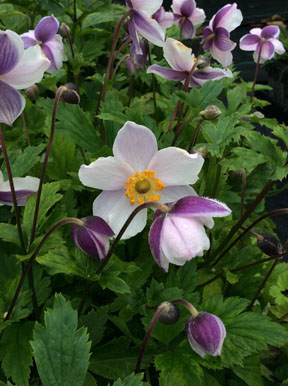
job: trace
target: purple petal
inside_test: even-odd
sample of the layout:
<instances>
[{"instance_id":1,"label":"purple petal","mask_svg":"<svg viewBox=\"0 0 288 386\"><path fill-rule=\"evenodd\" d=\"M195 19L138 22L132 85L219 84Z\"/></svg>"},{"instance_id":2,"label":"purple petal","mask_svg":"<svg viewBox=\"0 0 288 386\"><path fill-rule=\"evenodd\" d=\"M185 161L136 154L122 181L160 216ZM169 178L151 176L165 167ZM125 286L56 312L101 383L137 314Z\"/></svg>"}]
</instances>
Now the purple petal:
<instances>
[{"instance_id":1,"label":"purple petal","mask_svg":"<svg viewBox=\"0 0 288 386\"><path fill-rule=\"evenodd\" d=\"M45 56L50 60L51 64L48 70L52 72L57 70L58 69L55 62L52 50L48 46L44 44L41 48Z\"/></svg>"},{"instance_id":2,"label":"purple petal","mask_svg":"<svg viewBox=\"0 0 288 386\"><path fill-rule=\"evenodd\" d=\"M224 77L231 77L231 75L228 71L227 69L225 72L225 70L209 67L209 69L197 70L193 73L193 76L194 80L203 80L216 79L220 79Z\"/></svg>"},{"instance_id":3,"label":"purple petal","mask_svg":"<svg viewBox=\"0 0 288 386\"><path fill-rule=\"evenodd\" d=\"M34 39L30 37L26 36L22 36L22 39L24 43L24 47L25 49L38 43L37 42L35 39Z\"/></svg>"},{"instance_id":4,"label":"purple petal","mask_svg":"<svg viewBox=\"0 0 288 386\"><path fill-rule=\"evenodd\" d=\"M194 36L195 32L195 29L193 23L188 19L186 19L182 22L179 23L181 32L182 30L183 35L189 39L190 39Z\"/></svg>"},{"instance_id":5,"label":"purple petal","mask_svg":"<svg viewBox=\"0 0 288 386\"><path fill-rule=\"evenodd\" d=\"M268 39L273 38L277 38L279 36L280 32L280 30L278 26L275 26L272 25L264 27L261 33L261 38Z\"/></svg>"},{"instance_id":6,"label":"purple petal","mask_svg":"<svg viewBox=\"0 0 288 386\"><path fill-rule=\"evenodd\" d=\"M105 220L100 217L96 216L89 216L85 218L82 218L85 224L85 227L94 232L105 235L106 236L111 237L115 234L114 233L110 227L106 222Z\"/></svg>"},{"instance_id":7,"label":"purple petal","mask_svg":"<svg viewBox=\"0 0 288 386\"><path fill-rule=\"evenodd\" d=\"M7 32L0 31L0 53L1 51L0 60L0 75L5 74L9 72L15 67L18 62L20 58L19 48L17 43L18 43L16 39L13 39L14 35L10 33L10 37ZM22 44L22 52L23 50L23 42Z\"/></svg>"},{"instance_id":8,"label":"purple petal","mask_svg":"<svg viewBox=\"0 0 288 386\"><path fill-rule=\"evenodd\" d=\"M269 41L267 41L262 44L261 55L261 59L265 61L266 60L271 59L273 56L275 51L273 43ZM257 53L259 54L261 44L256 48Z\"/></svg>"},{"instance_id":9,"label":"purple petal","mask_svg":"<svg viewBox=\"0 0 288 386\"><path fill-rule=\"evenodd\" d=\"M133 8L133 5L131 0L126 0L126 6L131 9Z\"/></svg>"},{"instance_id":10,"label":"purple petal","mask_svg":"<svg viewBox=\"0 0 288 386\"><path fill-rule=\"evenodd\" d=\"M161 236L163 225L163 224L165 217L160 211L156 211L158 212L155 220L155 216L149 233L149 243L152 254L158 266L166 272L168 272L169 271L163 268L161 260Z\"/></svg>"},{"instance_id":11,"label":"purple petal","mask_svg":"<svg viewBox=\"0 0 288 386\"><path fill-rule=\"evenodd\" d=\"M71 237L76 246L78 246L83 252L92 257L98 260L102 260L106 256L107 248L107 243L104 243L104 238L99 235L95 233L90 231L85 226L79 226L74 223L71 227Z\"/></svg>"},{"instance_id":12,"label":"purple petal","mask_svg":"<svg viewBox=\"0 0 288 386\"><path fill-rule=\"evenodd\" d=\"M183 16L187 17L191 16L194 10L196 5L194 0L185 0L181 6L180 11Z\"/></svg>"},{"instance_id":13,"label":"purple petal","mask_svg":"<svg viewBox=\"0 0 288 386\"><path fill-rule=\"evenodd\" d=\"M50 60L51 64L48 70L52 72L57 70L62 67L63 61L63 60L67 60L66 59L64 52L64 46L62 40L62 38L58 35L54 35L56 36L49 41L41 46L42 50L46 57Z\"/></svg>"},{"instance_id":14,"label":"purple petal","mask_svg":"<svg viewBox=\"0 0 288 386\"><path fill-rule=\"evenodd\" d=\"M59 28L59 23L57 19L53 16L46 16L40 20L35 29L35 38L43 43L44 43L50 40L54 37L57 32Z\"/></svg>"},{"instance_id":15,"label":"purple petal","mask_svg":"<svg viewBox=\"0 0 288 386\"><path fill-rule=\"evenodd\" d=\"M240 49L248 51L255 51L257 46L257 43L258 45L260 41L260 37L254 34L246 34L248 35L244 35L240 40Z\"/></svg>"},{"instance_id":16,"label":"purple petal","mask_svg":"<svg viewBox=\"0 0 288 386\"><path fill-rule=\"evenodd\" d=\"M214 33L211 28L207 27L206 27L203 32L203 35L202 42L204 50L207 51L210 49L213 42L215 36Z\"/></svg>"},{"instance_id":17,"label":"purple petal","mask_svg":"<svg viewBox=\"0 0 288 386\"><path fill-rule=\"evenodd\" d=\"M212 27L214 31L217 27L221 22L221 21L230 10L232 6L231 4L227 4L227 5L223 7L215 14L212 26Z\"/></svg>"},{"instance_id":18,"label":"purple petal","mask_svg":"<svg viewBox=\"0 0 288 386\"><path fill-rule=\"evenodd\" d=\"M131 19L128 23L128 27L129 33L133 43L133 45L135 48L136 55L137 54L141 54L143 53L141 48L140 45L138 37L136 30L136 27L133 18L131 18Z\"/></svg>"},{"instance_id":19,"label":"purple petal","mask_svg":"<svg viewBox=\"0 0 288 386\"><path fill-rule=\"evenodd\" d=\"M11 126L16 119L22 112L25 106L25 100L21 94L13 88L0 80L0 123L4 123Z\"/></svg>"},{"instance_id":20,"label":"purple petal","mask_svg":"<svg viewBox=\"0 0 288 386\"><path fill-rule=\"evenodd\" d=\"M158 75L166 79L176 81L183 81L185 78L187 73L183 71L179 71L162 67L158 65L152 65L148 67L147 73L153 73Z\"/></svg>"},{"instance_id":21,"label":"purple petal","mask_svg":"<svg viewBox=\"0 0 288 386\"><path fill-rule=\"evenodd\" d=\"M164 41L165 35L163 30L157 22L157 21L153 19L146 15L146 14L134 11L134 20L136 27L136 28L140 35L147 39L151 43L161 47L164 45Z\"/></svg>"},{"instance_id":22,"label":"purple petal","mask_svg":"<svg viewBox=\"0 0 288 386\"><path fill-rule=\"evenodd\" d=\"M214 42L217 48L223 51L231 51L234 47L235 49L235 43L233 43L230 39L230 35L228 31L224 28L220 27L216 29L216 33L215 37Z\"/></svg>"},{"instance_id":23,"label":"purple petal","mask_svg":"<svg viewBox=\"0 0 288 386\"><path fill-rule=\"evenodd\" d=\"M229 215L231 211L225 204L214 200L201 197L193 196L189 196L181 199L176 202L171 210L168 214L172 214L190 217L204 216L217 217L221 217Z\"/></svg>"},{"instance_id":24,"label":"purple petal","mask_svg":"<svg viewBox=\"0 0 288 386\"><path fill-rule=\"evenodd\" d=\"M136 48L134 44L131 45L130 52L130 56L134 64L139 68L140 68L144 69L146 64L148 52L148 48L143 39L140 42L140 47L142 51L142 54L137 54L136 52Z\"/></svg>"},{"instance_id":25,"label":"purple petal","mask_svg":"<svg viewBox=\"0 0 288 386\"><path fill-rule=\"evenodd\" d=\"M36 193L35 192L35 191L24 190L20 190L15 192L16 194L17 206L24 206L28 197ZM14 206L13 205L12 193L7 191L0 191L0 203L3 204L10 206Z\"/></svg>"},{"instance_id":26,"label":"purple petal","mask_svg":"<svg viewBox=\"0 0 288 386\"><path fill-rule=\"evenodd\" d=\"M210 28L214 30L218 27L222 27L226 29L230 32L236 28L240 25L243 19L243 17L241 11L237 9L237 5L238 4L234 3L232 4L228 4L220 9L216 14L217 15L214 15L209 24Z\"/></svg>"}]
</instances>

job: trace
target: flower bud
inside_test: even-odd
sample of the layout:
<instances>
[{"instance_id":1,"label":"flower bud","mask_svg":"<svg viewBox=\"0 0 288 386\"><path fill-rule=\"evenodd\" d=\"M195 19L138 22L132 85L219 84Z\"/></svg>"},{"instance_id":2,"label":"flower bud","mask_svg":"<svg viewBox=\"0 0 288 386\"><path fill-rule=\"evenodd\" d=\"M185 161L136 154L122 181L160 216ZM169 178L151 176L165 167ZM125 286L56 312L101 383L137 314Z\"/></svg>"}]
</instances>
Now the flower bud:
<instances>
[{"instance_id":1,"label":"flower bud","mask_svg":"<svg viewBox=\"0 0 288 386\"><path fill-rule=\"evenodd\" d=\"M61 96L62 101L66 103L73 104L79 104L80 102L80 97L78 93L78 89L76 85L72 83L66 83L64 86L65 89L64 90Z\"/></svg>"},{"instance_id":2,"label":"flower bud","mask_svg":"<svg viewBox=\"0 0 288 386\"><path fill-rule=\"evenodd\" d=\"M208 154L208 150L207 147L203 146L203 147L197 149L197 153L201 154L203 158L206 158Z\"/></svg>"},{"instance_id":3,"label":"flower bud","mask_svg":"<svg viewBox=\"0 0 288 386\"><path fill-rule=\"evenodd\" d=\"M202 111L198 114L201 115L204 119L209 120L213 120L220 116L222 112L221 111L217 106L213 105L210 105L206 107L205 110Z\"/></svg>"},{"instance_id":4,"label":"flower bud","mask_svg":"<svg viewBox=\"0 0 288 386\"><path fill-rule=\"evenodd\" d=\"M174 304L169 302L165 302L161 304L165 307L160 316L158 320L162 323L168 325L176 323L179 320L180 314L178 307Z\"/></svg>"},{"instance_id":5,"label":"flower bud","mask_svg":"<svg viewBox=\"0 0 288 386\"><path fill-rule=\"evenodd\" d=\"M207 312L199 312L197 316L191 316L186 322L186 332L188 340L192 349L199 355L203 358L206 354L208 355L217 356L221 355L223 343L226 336L226 330L224 325L222 321L216 316Z\"/></svg>"},{"instance_id":6,"label":"flower bud","mask_svg":"<svg viewBox=\"0 0 288 386\"><path fill-rule=\"evenodd\" d=\"M67 38L68 34L70 34L70 27L69 29L68 25L63 22L63 24L62 22L59 29L59 33L61 37L66 38Z\"/></svg>"},{"instance_id":7,"label":"flower bud","mask_svg":"<svg viewBox=\"0 0 288 386\"><path fill-rule=\"evenodd\" d=\"M263 240L257 240L257 245L262 252L269 256L279 255L282 251L282 249L281 245L277 239L272 234L266 233L262 233L261 235L263 238Z\"/></svg>"},{"instance_id":8,"label":"flower bud","mask_svg":"<svg viewBox=\"0 0 288 386\"><path fill-rule=\"evenodd\" d=\"M70 234L72 239L76 246L80 248L83 252L92 257L98 260L102 260L106 257L109 247L109 239L115 234L110 227L101 217L95 216L90 216L80 219L84 222L82 226L80 225L72 224Z\"/></svg>"},{"instance_id":9,"label":"flower bud","mask_svg":"<svg viewBox=\"0 0 288 386\"><path fill-rule=\"evenodd\" d=\"M204 69L209 66L210 66L210 58L206 56L202 55L200 55L197 60L197 68L200 69Z\"/></svg>"},{"instance_id":10,"label":"flower bud","mask_svg":"<svg viewBox=\"0 0 288 386\"><path fill-rule=\"evenodd\" d=\"M39 89L37 85L35 84L33 84L33 85L25 89L25 93L28 98L33 101L38 97L39 93Z\"/></svg>"}]
</instances>

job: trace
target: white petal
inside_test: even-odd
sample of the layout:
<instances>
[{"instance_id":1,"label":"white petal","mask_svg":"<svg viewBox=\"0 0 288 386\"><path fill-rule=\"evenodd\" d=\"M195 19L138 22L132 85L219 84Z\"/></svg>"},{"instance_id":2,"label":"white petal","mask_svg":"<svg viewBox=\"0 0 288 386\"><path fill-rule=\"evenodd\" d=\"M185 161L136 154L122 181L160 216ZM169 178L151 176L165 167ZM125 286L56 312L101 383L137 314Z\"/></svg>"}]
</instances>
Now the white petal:
<instances>
[{"instance_id":1,"label":"white petal","mask_svg":"<svg viewBox=\"0 0 288 386\"><path fill-rule=\"evenodd\" d=\"M285 53L285 49L283 45L279 40L275 38L276 39L272 38L274 39L270 39L271 43L274 45L275 51L277 54L281 55Z\"/></svg>"},{"instance_id":2,"label":"white petal","mask_svg":"<svg viewBox=\"0 0 288 386\"><path fill-rule=\"evenodd\" d=\"M128 121L119 131L116 137L113 147L113 152L116 158L128 163L136 171L142 171L147 168L149 162L153 156L157 151L157 142L155 137L151 130L144 126Z\"/></svg>"},{"instance_id":3,"label":"white petal","mask_svg":"<svg viewBox=\"0 0 288 386\"><path fill-rule=\"evenodd\" d=\"M24 190L32 191L36 192L38 190L39 184L39 178L27 176L23 178L19 177L13 178L14 185L15 191ZM0 190L4 192L11 192L9 180L3 182L0 187Z\"/></svg>"},{"instance_id":4,"label":"white petal","mask_svg":"<svg viewBox=\"0 0 288 386\"><path fill-rule=\"evenodd\" d=\"M229 51L223 51L217 48L215 44L213 44L210 50L210 52L214 59L215 59L221 64L225 67L229 66L232 63L233 59L232 53Z\"/></svg>"},{"instance_id":5,"label":"white petal","mask_svg":"<svg viewBox=\"0 0 288 386\"><path fill-rule=\"evenodd\" d=\"M1 185L4 180L3 174L1 170L0 171L0 191L1 189Z\"/></svg>"},{"instance_id":6,"label":"white petal","mask_svg":"<svg viewBox=\"0 0 288 386\"><path fill-rule=\"evenodd\" d=\"M88 165L81 165L79 172L79 178L82 183L86 186L98 189L105 190L116 190L123 189L125 185L125 181L130 177L135 174L134 170L126 163L114 157L100 157L95 161Z\"/></svg>"},{"instance_id":7,"label":"white petal","mask_svg":"<svg viewBox=\"0 0 288 386\"><path fill-rule=\"evenodd\" d=\"M174 13L181 15L181 7L186 0L173 0L172 5L172 9Z\"/></svg>"},{"instance_id":8,"label":"white petal","mask_svg":"<svg viewBox=\"0 0 288 386\"><path fill-rule=\"evenodd\" d=\"M195 8L193 13L192 14L189 18L190 21L195 25L203 23L206 17L204 10L200 8Z\"/></svg>"},{"instance_id":9,"label":"white petal","mask_svg":"<svg viewBox=\"0 0 288 386\"><path fill-rule=\"evenodd\" d=\"M133 211L137 206L136 204L131 207L129 199L125 195L125 190L106 191L102 192L96 199L93 204L93 215L102 217L110 226L115 234L116 235L118 234L125 222ZM127 239L133 236L142 231L146 224L147 220L147 209L142 209L134 218L122 237L122 239Z\"/></svg>"},{"instance_id":10,"label":"white petal","mask_svg":"<svg viewBox=\"0 0 288 386\"><path fill-rule=\"evenodd\" d=\"M261 35L262 29L260 28L254 28L249 31L250 34L254 34L260 37L261 37Z\"/></svg>"},{"instance_id":11,"label":"white petal","mask_svg":"<svg viewBox=\"0 0 288 386\"><path fill-rule=\"evenodd\" d=\"M1 79L11 86L17 89L23 89L29 87L33 84L41 81L43 77L44 71L46 71L50 65L50 61L42 55L41 48L37 45L24 50L24 54L22 58L14 69L5 75L1 76Z\"/></svg>"},{"instance_id":12,"label":"white petal","mask_svg":"<svg viewBox=\"0 0 288 386\"><path fill-rule=\"evenodd\" d=\"M43 45L43 50L48 48L51 56L52 53L52 60L46 55L49 60L51 61L51 65L49 69L47 70L52 71L56 71L54 70L59 69L62 67L63 61L67 60L67 58L64 50L64 46L62 41L62 37L60 35L56 34L54 37Z\"/></svg>"},{"instance_id":13,"label":"white petal","mask_svg":"<svg viewBox=\"0 0 288 386\"><path fill-rule=\"evenodd\" d=\"M154 13L161 7L163 0L144 0L146 1L140 0L131 0L133 7L134 10L146 13L151 16Z\"/></svg>"},{"instance_id":14,"label":"white petal","mask_svg":"<svg viewBox=\"0 0 288 386\"><path fill-rule=\"evenodd\" d=\"M2 50L1 55L5 55L3 56L6 57L6 61L5 58L3 64L6 69L6 72L1 66L1 74L2 72L1 79L3 75L3 74L10 70L11 71L21 60L23 56L24 52L24 44L21 38L18 34L13 31L9 30L3 31L0 30L1 35L5 35L8 40L4 46L4 48L3 46L4 52ZM4 41L5 39L6 41L5 36L4 36Z\"/></svg>"},{"instance_id":15,"label":"white petal","mask_svg":"<svg viewBox=\"0 0 288 386\"><path fill-rule=\"evenodd\" d=\"M165 204L166 203L170 203L178 200L181 198L188 196L197 196L197 194L194 189L190 186L186 185L181 185L179 186L169 186L165 188L161 191L161 197L160 202Z\"/></svg>"},{"instance_id":16,"label":"white petal","mask_svg":"<svg viewBox=\"0 0 288 386\"><path fill-rule=\"evenodd\" d=\"M240 25L243 19L243 17L241 12L238 8L237 10L237 5L238 4L234 3L232 5L228 4L221 8L217 13L218 18L218 22L216 27L222 27L229 31L230 32L236 28ZM215 15L214 15L209 24L210 25L211 24L212 26L215 16ZM223 14L223 16L222 17L219 15ZM226 8L230 8L227 11Z\"/></svg>"},{"instance_id":17,"label":"white petal","mask_svg":"<svg viewBox=\"0 0 288 386\"><path fill-rule=\"evenodd\" d=\"M164 56L167 61L171 67L175 70L181 71L185 71L189 72L192 68L194 64L194 56L191 49L187 47L182 43L172 38L168 38L164 46L163 51Z\"/></svg>"},{"instance_id":18,"label":"white petal","mask_svg":"<svg viewBox=\"0 0 288 386\"><path fill-rule=\"evenodd\" d=\"M191 154L184 150L180 148L174 147L168 147L157 152L154 156L149 164L148 169L156 171L156 177L162 180L165 186L178 185L186 185L195 183L198 179L198 175L201 169L204 162L203 157L199 153Z\"/></svg>"}]
</instances>

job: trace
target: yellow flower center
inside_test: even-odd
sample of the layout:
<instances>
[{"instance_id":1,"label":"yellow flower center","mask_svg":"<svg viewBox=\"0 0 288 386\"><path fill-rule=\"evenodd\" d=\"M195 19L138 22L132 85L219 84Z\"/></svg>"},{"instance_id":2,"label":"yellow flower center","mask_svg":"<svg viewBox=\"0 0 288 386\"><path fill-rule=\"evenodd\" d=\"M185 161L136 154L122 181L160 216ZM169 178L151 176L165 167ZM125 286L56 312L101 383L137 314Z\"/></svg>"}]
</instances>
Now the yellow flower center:
<instances>
[{"instance_id":1,"label":"yellow flower center","mask_svg":"<svg viewBox=\"0 0 288 386\"><path fill-rule=\"evenodd\" d=\"M160 200L161 196L158 192L164 189L165 187L161 180L155 177L156 173L152 170L146 170L146 168L143 172L137 171L134 176L131 176L125 183L126 196L130 200L130 204L133 205L137 202L139 206L145 202L155 202Z\"/></svg>"}]
</instances>

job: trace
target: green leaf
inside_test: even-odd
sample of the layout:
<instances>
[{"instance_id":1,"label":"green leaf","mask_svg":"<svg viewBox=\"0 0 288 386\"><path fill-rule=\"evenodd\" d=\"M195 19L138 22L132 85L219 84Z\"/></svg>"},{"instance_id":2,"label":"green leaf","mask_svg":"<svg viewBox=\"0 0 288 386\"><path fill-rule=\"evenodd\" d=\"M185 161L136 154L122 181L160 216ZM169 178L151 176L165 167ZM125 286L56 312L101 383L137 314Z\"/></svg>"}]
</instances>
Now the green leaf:
<instances>
[{"instance_id":1,"label":"green leaf","mask_svg":"<svg viewBox=\"0 0 288 386\"><path fill-rule=\"evenodd\" d=\"M89 337L91 341L93 346L101 341L102 338L104 333L107 320L107 314L108 308L106 307L99 307L96 311L92 310L86 315L81 318L81 325L82 325L88 328Z\"/></svg>"},{"instance_id":2,"label":"green leaf","mask_svg":"<svg viewBox=\"0 0 288 386\"><path fill-rule=\"evenodd\" d=\"M251 386L263 386L263 381L261 375L261 373L259 357L255 356L251 356L246 359L243 367L234 367L233 366L232 371L248 385Z\"/></svg>"},{"instance_id":3,"label":"green leaf","mask_svg":"<svg viewBox=\"0 0 288 386\"><path fill-rule=\"evenodd\" d=\"M32 350L30 344L34 323L32 322L26 322L22 324L16 323L9 326L4 331L0 346L0 357L2 361L2 367L7 378L11 377L14 382L19 386L28 386L30 367L33 363L32 358Z\"/></svg>"},{"instance_id":4,"label":"green leaf","mask_svg":"<svg viewBox=\"0 0 288 386\"><path fill-rule=\"evenodd\" d=\"M241 147L236 147L232 149L231 154L222 161L221 160L221 164L231 170L240 170L244 168L246 169L247 173L251 173L255 168L257 166L266 162L267 162L267 158L264 154L258 153L254 150Z\"/></svg>"},{"instance_id":5,"label":"green leaf","mask_svg":"<svg viewBox=\"0 0 288 386\"><path fill-rule=\"evenodd\" d=\"M288 271L284 271L278 277L276 285L272 285L269 290L269 294L275 298L275 300L276 304L281 305L288 303L288 298L281 292L287 291L288 289Z\"/></svg>"},{"instance_id":6,"label":"green leaf","mask_svg":"<svg viewBox=\"0 0 288 386\"><path fill-rule=\"evenodd\" d=\"M77 311L73 309L70 303L60 294L56 294L55 296L53 309L48 309L44 315L45 326L36 323L33 334L33 341L31 342L38 372L44 386L79 386L83 384L88 367L90 344L88 341L88 335L86 329L82 328L77 330Z\"/></svg>"},{"instance_id":7,"label":"green leaf","mask_svg":"<svg viewBox=\"0 0 288 386\"><path fill-rule=\"evenodd\" d=\"M107 288L114 292L122 294L126 293L130 293L130 288L126 282L122 279L117 276L121 273L120 272L116 272L104 271L100 278L99 283L103 289Z\"/></svg>"},{"instance_id":8,"label":"green leaf","mask_svg":"<svg viewBox=\"0 0 288 386\"><path fill-rule=\"evenodd\" d=\"M84 20L82 24L82 28L84 29L104 23L108 22L117 21L123 16L124 12L124 8L120 9L119 10L119 5L118 8L114 7L114 9L104 12L97 12L89 14Z\"/></svg>"},{"instance_id":9,"label":"green leaf","mask_svg":"<svg viewBox=\"0 0 288 386\"><path fill-rule=\"evenodd\" d=\"M0 237L5 241L10 242L16 245L20 246L20 244L18 232L16 226L11 224L5 223L0 223Z\"/></svg>"},{"instance_id":10,"label":"green leaf","mask_svg":"<svg viewBox=\"0 0 288 386\"><path fill-rule=\"evenodd\" d=\"M131 374L123 380L119 379L113 383L113 386L143 386L145 384L141 381L143 380L143 373L139 373L141 374ZM146 382L145 385L149 386L148 385Z\"/></svg>"}]
</instances>

